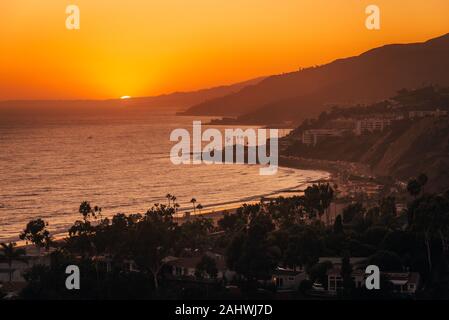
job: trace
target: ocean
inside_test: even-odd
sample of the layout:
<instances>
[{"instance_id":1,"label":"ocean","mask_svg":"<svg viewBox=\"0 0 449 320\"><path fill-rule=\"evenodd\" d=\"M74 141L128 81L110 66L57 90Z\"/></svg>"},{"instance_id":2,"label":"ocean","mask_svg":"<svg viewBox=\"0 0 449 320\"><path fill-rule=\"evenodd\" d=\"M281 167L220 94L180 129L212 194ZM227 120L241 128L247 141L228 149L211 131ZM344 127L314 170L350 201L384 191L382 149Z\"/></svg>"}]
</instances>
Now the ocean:
<instances>
[{"instance_id":1,"label":"ocean","mask_svg":"<svg viewBox=\"0 0 449 320\"><path fill-rule=\"evenodd\" d=\"M145 111L135 112L119 110L98 112L60 111L55 113L34 111L21 116L0 116L0 242L18 239L18 235L29 220L39 218L46 220L53 235L61 235L77 219L81 218L78 209L82 200L101 207L103 216L111 216L117 213L143 213L155 203L167 203L165 195L169 193L175 195L182 210L192 211L190 199L194 197L204 207L203 211L219 210L249 201L257 200L264 196L280 194L287 189L304 187L308 182L329 177L326 172L280 168L275 176L260 176L258 165L233 164L229 165L173 165L169 157L171 148L175 143L170 141L170 132L176 128L192 129L192 120L202 120L206 122L208 118L188 117Z\"/></svg>"}]
</instances>

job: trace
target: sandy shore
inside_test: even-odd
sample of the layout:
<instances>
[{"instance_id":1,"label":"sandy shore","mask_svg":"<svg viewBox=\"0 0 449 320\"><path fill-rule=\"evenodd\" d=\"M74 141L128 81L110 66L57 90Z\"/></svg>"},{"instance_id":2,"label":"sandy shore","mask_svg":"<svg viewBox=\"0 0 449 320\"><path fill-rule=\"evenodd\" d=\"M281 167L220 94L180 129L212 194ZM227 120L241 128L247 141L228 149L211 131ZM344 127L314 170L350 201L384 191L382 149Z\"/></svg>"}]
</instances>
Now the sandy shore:
<instances>
[{"instance_id":1,"label":"sandy shore","mask_svg":"<svg viewBox=\"0 0 449 320\"><path fill-rule=\"evenodd\" d=\"M333 186L338 185L339 194L342 195L349 193L350 189L354 187L354 182L349 176L368 181L374 179L368 167L359 164L331 161L309 159L294 157L285 157L281 156L279 160L280 167L290 168L290 169L311 170L321 171L329 173L329 178L325 179L307 182L309 184L330 182ZM237 204L230 204L217 209L217 208L204 209L199 213L187 216L184 214L188 211L182 211L175 215L174 222L181 224L187 221L191 221L197 218L206 218L211 219L215 225L222 218L225 213L234 214L238 208L243 204L239 203ZM296 188L290 188L282 191L281 193L286 196L301 195L304 190ZM334 211L332 215L334 219L341 209L337 211L338 203L343 201L337 199L333 204ZM67 233L61 233L53 238L57 241L62 241L67 235ZM257 204L261 199L244 202L248 204ZM20 246L27 246L22 240L16 243ZM356 183L362 183L360 181Z\"/></svg>"},{"instance_id":2,"label":"sandy shore","mask_svg":"<svg viewBox=\"0 0 449 320\"><path fill-rule=\"evenodd\" d=\"M308 170L323 171L330 174L328 179L315 180L305 183L305 185L317 183L325 183L327 182L332 183L335 179L335 174L340 171L337 167L332 170L331 171L329 167L324 165L319 168L314 167L296 159L289 159L289 161L280 156L280 167L303 170ZM192 220L196 218L205 218L212 219L215 225L222 217L226 213L232 214L236 213L236 211L242 204L232 205L224 208L205 210L203 209L201 214L192 214L188 217L184 216L184 212L181 212L175 219L176 222L181 224L187 221ZM299 189L296 187L291 188L287 188L279 193L286 197L296 195L302 195L304 191L303 189ZM247 204L255 204L260 202L260 199L258 200L244 202ZM265 197L262 199L268 200L271 198L276 198L277 196L271 197Z\"/></svg>"}]
</instances>

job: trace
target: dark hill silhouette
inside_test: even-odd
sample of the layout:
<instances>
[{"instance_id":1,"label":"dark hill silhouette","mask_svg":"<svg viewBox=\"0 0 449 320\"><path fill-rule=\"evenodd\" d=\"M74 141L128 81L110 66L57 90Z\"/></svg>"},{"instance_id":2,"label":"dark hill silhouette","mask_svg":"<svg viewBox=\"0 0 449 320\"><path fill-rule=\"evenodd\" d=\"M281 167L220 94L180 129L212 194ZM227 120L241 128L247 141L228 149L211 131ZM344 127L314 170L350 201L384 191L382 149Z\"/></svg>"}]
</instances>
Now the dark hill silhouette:
<instances>
[{"instance_id":1,"label":"dark hill silhouette","mask_svg":"<svg viewBox=\"0 0 449 320\"><path fill-rule=\"evenodd\" d=\"M242 122L271 123L293 119L298 120L313 116L326 109L328 104L365 103L386 99L402 88L414 88L424 85L436 84L441 85L449 85L449 34L421 43L388 45L370 50L358 56L338 60L322 66L309 68L294 72L269 77L257 84L245 87L238 92L223 97L210 100L191 107L185 114L198 115L238 116Z\"/></svg>"},{"instance_id":2,"label":"dark hill silhouette","mask_svg":"<svg viewBox=\"0 0 449 320\"><path fill-rule=\"evenodd\" d=\"M225 96L239 91L243 88L247 86L256 84L264 79L263 77L253 79L233 84L220 86L193 91L183 92L177 92L151 97L133 98L132 102L139 106L151 107L152 106L160 108L174 108L183 111L193 104L197 104L211 99Z\"/></svg>"},{"instance_id":3,"label":"dark hill silhouette","mask_svg":"<svg viewBox=\"0 0 449 320\"><path fill-rule=\"evenodd\" d=\"M263 77L228 85L219 86L195 91L185 92L176 92L157 96L143 97L136 97L126 100L117 99L99 100L18 100L0 101L0 109L6 108L11 109L21 109L25 108L36 109L53 109L57 108L66 109L81 109L86 108L91 109L105 107L121 107L124 105L135 108L149 108L179 111L183 111L193 104L196 104L213 98L222 97L237 92L246 86L255 84L263 80Z\"/></svg>"}]
</instances>

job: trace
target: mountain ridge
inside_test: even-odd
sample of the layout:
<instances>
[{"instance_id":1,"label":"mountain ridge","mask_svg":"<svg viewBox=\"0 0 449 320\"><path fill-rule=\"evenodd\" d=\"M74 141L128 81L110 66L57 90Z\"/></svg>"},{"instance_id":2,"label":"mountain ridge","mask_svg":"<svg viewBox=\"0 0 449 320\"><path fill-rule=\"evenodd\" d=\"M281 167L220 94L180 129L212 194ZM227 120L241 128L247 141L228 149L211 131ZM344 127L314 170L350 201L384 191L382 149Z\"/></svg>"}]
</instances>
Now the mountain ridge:
<instances>
[{"instance_id":1,"label":"mountain ridge","mask_svg":"<svg viewBox=\"0 0 449 320\"><path fill-rule=\"evenodd\" d=\"M220 98L216 98L193 106L184 114L194 115L233 116L242 122L265 123L284 121L291 118L297 118L298 122L302 119L313 116L326 109L328 104L343 104L366 103L386 99L400 89L405 88L412 88L430 84L449 85L449 63L447 57L449 53L449 33L423 42L403 44L391 44L371 49L356 56L334 60L330 63L320 66L268 77L257 84L243 88L238 92Z\"/></svg>"},{"instance_id":2,"label":"mountain ridge","mask_svg":"<svg viewBox=\"0 0 449 320\"><path fill-rule=\"evenodd\" d=\"M170 93L153 96L141 97L134 97L125 100L119 99L57 99L53 100L49 99L11 100L4 100L0 101L0 108L5 107L11 108L20 107L24 108L31 107L44 107L48 108L61 106L78 107L83 107L88 108L97 106L104 107L116 107L125 105L127 106L147 108L172 108L181 111L193 104L208 100L209 99L223 96L240 90L245 87L262 81L265 77L260 77L240 82L234 84L217 86L191 91L178 91Z\"/></svg>"}]
</instances>

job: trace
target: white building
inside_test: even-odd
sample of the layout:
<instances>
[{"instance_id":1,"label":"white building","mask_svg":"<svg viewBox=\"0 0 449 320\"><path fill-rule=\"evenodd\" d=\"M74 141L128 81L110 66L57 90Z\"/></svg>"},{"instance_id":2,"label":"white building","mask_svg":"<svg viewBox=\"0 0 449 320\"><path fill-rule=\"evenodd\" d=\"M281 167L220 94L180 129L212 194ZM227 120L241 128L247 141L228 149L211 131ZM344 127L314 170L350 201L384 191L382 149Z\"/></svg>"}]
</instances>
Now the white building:
<instances>
[{"instance_id":1,"label":"white building","mask_svg":"<svg viewBox=\"0 0 449 320\"><path fill-rule=\"evenodd\" d=\"M312 130L307 130L303 132L302 139L302 143L308 145L312 145L314 146L319 142L327 138L332 137L340 137L343 135L343 131L338 129L310 129Z\"/></svg>"},{"instance_id":2,"label":"white building","mask_svg":"<svg viewBox=\"0 0 449 320\"><path fill-rule=\"evenodd\" d=\"M365 119L361 119L356 122L355 134L359 136L363 134L368 132L369 133L377 131L383 131L392 124L392 119L390 118L369 118Z\"/></svg>"},{"instance_id":3,"label":"white building","mask_svg":"<svg viewBox=\"0 0 449 320\"><path fill-rule=\"evenodd\" d=\"M381 272L381 275L387 279L393 284L394 292L398 294L405 295L414 295L419 288L420 282L420 277L419 273L413 272ZM343 288L343 280L341 274L341 267L335 267L327 272L328 280L328 292L335 293ZM351 275L353 280L356 288L363 288L365 285L365 281L367 276L363 269L355 269Z\"/></svg>"},{"instance_id":4,"label":"white building","mask_svg":"<svg viewBox=\"0 0 449 320\"><path fill-rule=\"evenodd\" d=\"M438 117L447 116L449 111L437 109L435 110L422 110L410 111L409 114L409 118L412 119L427 117Z\"/></svg>"},{"instance_id":5,"label":"white building","mask_svg":"<svg viewBox=\"0 0 449 320\"><path fill-rule=\"evenodd\" d=\"M273 272L271 280L274 285L278 291L296 291L299 287L300 283L307 278L305 271L296 271L287 269L279 268L279 267Z\"/></svg>"},{"instance_id":6,"label":"white building","mask_svg":"<svg viewBox=\"0 0 449 320\"><path fill-rule=\"evenodd\" d=\"M45 253L40 254L34 252L28 248L27 250L27 254L23 256L20 260L16 259L12 261L11 265L7 262L0 262L0 283L26 283L24 276L33 266L37 265L41 265L50 266L50 256Z\"/></svg>"}]
</instances>

